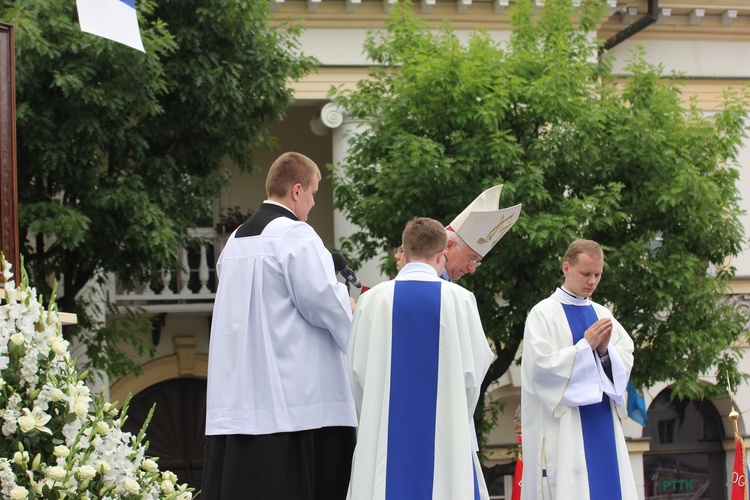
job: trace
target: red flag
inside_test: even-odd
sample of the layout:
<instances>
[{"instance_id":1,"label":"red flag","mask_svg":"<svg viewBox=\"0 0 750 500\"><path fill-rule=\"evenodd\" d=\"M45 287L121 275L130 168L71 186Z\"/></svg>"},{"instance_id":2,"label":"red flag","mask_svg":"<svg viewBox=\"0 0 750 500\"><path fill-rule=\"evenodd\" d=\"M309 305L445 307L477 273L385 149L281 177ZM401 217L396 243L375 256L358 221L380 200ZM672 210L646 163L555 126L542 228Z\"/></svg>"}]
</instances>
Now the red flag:
<instances>
[{"instance_id":1,"label":"red flag","mask_svg":"<svg viewBox=\"0 0 750 500\"><path fill-rule=\"evenodd\" d=\"M511 496L511 500L521 500L521 490L522 482L523 466L522 455L521 450L522 438L518 433L517 438L519 445L519 453L514 473L512 492Z\"/></svg>"},{"instance_id":2,"label":"red flag","mask_svg":"<svg viewBox=\"0 0 750 500\"><path fill-rule=\"evenodd\" d=\"M732 476L731 500L748 500L748 489L746 471L747 472L745 450L743 440L739 435L735 435L736 447L736 451Z\"/></svg>"}]
</instances>

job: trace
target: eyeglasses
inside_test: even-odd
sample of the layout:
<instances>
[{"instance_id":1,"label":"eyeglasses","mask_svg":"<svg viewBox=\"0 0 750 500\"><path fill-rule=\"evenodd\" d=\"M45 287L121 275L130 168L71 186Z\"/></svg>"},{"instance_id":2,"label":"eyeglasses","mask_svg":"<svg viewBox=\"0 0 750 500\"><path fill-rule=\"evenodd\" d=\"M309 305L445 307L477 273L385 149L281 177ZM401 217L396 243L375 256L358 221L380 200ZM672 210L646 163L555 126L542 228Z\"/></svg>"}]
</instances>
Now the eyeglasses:
<instances>
[{"instance_id":1,"label":"eyeglasses","mask_svg":"<svg viewBox=\"0 0 750 500\"><path fill-rule=\"evenodd\" d=\"M463 246L457 242L457 246L458 246L467 258L469 263L475 266L475 268L479 268L481 264L481 260L478 260L470 258Z\"/></svg>"}]
</instances>

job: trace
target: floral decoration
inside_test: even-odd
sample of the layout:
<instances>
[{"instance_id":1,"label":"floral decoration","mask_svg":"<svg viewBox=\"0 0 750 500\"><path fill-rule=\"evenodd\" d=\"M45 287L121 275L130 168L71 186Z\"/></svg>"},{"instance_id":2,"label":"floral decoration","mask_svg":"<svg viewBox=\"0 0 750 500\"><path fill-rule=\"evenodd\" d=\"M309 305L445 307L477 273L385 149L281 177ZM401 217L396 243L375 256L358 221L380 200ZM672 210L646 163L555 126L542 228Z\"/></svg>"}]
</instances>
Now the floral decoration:
<instances>
[{"instance_id":1,"label":"floral decoration","mask_svg":"<svg viewBox=\"0 0 750 500\"><path fill-rule=\"evenodd\" d=\"M192 489L178 484L176 475L170 471L160 471L157 460L146 456L145 430L151 414L137 436L122 430L128 401L120 411L115 403L106 402L103 396L92 396L85 380L87 373L78 374L64 338L53 295L46 309L42 306L35 289L28 286L28 276L23 272L20 286L16 287L9 265L0 252L0 300L0 421L2 436L0 440L0 497L13 500L36 499L155 499L186 500L192 498Z\"/></svg>"},{"instance_id":2,"label":"floral decoration","mask_svg":"<svg viewBox=\"0 0 750 500\"><path fill-rule=\"evenodd\" d=\"M247 212L243 213L240 206L236 205L236 206L226 208L219 218L218 227L220 232L232 232L250 217L253 212L249 210Z\"/></svg>"}]
</instances>

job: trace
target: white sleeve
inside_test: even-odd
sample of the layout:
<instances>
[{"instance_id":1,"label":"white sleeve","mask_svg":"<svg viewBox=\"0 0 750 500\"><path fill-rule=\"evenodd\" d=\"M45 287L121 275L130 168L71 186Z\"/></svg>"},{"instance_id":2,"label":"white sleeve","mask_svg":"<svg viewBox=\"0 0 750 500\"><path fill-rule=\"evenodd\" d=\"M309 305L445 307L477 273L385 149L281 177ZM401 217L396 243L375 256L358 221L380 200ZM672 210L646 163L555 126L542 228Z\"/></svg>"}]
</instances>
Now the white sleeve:
<instances>
[{"instance_id":1,"label":"white sleeve","mask_svg":"<svg viewBox=\"0 0 750 500\"><path fill-rule=\"evenodd\" d=\"M559 331L559 320L562 310L558 311L559 305L544 301L533 308L527 317L524 334L522 361L523 386L525 391L535 395L548 412L555 414L563 413L569 406L560 404L574 370L578 348L568 340L564 340Z\"/></svg>"},{"instance_id":2,"label":"white sleeve","mask_svg":"<svg viewBox=\"0 0 750 500\"><path fill-rule=\"evenodd\" d=\"M348 291L345 285L337 281L331 255L312 228L305 224L298 226L286 235L284 248L280 260L291 298L299 312L309 323L329 331L342 352L346 352L346 344L352 316Z\"/></svg>"},{"instance_id":3,"label":"white sleeve","mask_svg":"<svg viewBox=\"0 0 750 500\"><path fill-rule=\"evenodd\" d=\"M633 355L634 345L632 340L622 326L616 319L612 318L613 324L613 331L608 350L609 357L612 369L613 380L606 379L608 384L602 388L606 394L615 402L617 406L622 406L624 400L623 396L626 390L633 364ZM606 314L611 314L606 309Z\"/></svg>"},{"instance_id":4,"label":"white sleeve","mask_svg":"<svg viewBox=\"0 0 750 500\"><path fill-rule=\"evenodd\" d=\"M603 393L602 388L602 378L608 382L609 380L587 340L582 338L576 345L576 354L572 372L560 402L570 407L593 404L601 402Z\"/></svg>"},{"instance_id":5,"label":"white sleeve","mask_svg":"<svg viewBox=\"0 0 750 500\"><path fill-rule=\"evenodd\" d=\"M613 329L608 352L613 376L612 380L606 375L598 355L595 354L586 340L582 339L578 342L576 358L570 382L566 389L561 402L568 406L579 406L597 403L602 400L603 394L607 394L619 407L623 404L623 395L626 389L632 363L632 341L623 328L611 315L605 308L596 307L598 317L610 317L613 322Z\"/></svg>"}]
</instances>

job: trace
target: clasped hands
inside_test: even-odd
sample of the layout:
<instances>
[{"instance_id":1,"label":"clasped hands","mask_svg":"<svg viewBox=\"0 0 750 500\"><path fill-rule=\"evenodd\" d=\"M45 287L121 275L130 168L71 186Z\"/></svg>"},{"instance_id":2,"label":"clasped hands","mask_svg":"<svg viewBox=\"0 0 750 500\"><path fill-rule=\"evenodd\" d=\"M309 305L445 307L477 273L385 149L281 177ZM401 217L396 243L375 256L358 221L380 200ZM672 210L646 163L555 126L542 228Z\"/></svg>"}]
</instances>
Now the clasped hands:
<instances>
[{"instance_id":1,"label":"clasped hands","mask_svg":"<svg viewBox=\"0 0 750 500\"><path fill-rule=\"evenodd\" d=\"M599 355L603 356L607 353L608 345L610 341L612 330L612 319L604 317L598 320L584 332L584 337L590 345L592 349L596 349Z\"/></svg>"}]
</instances>

